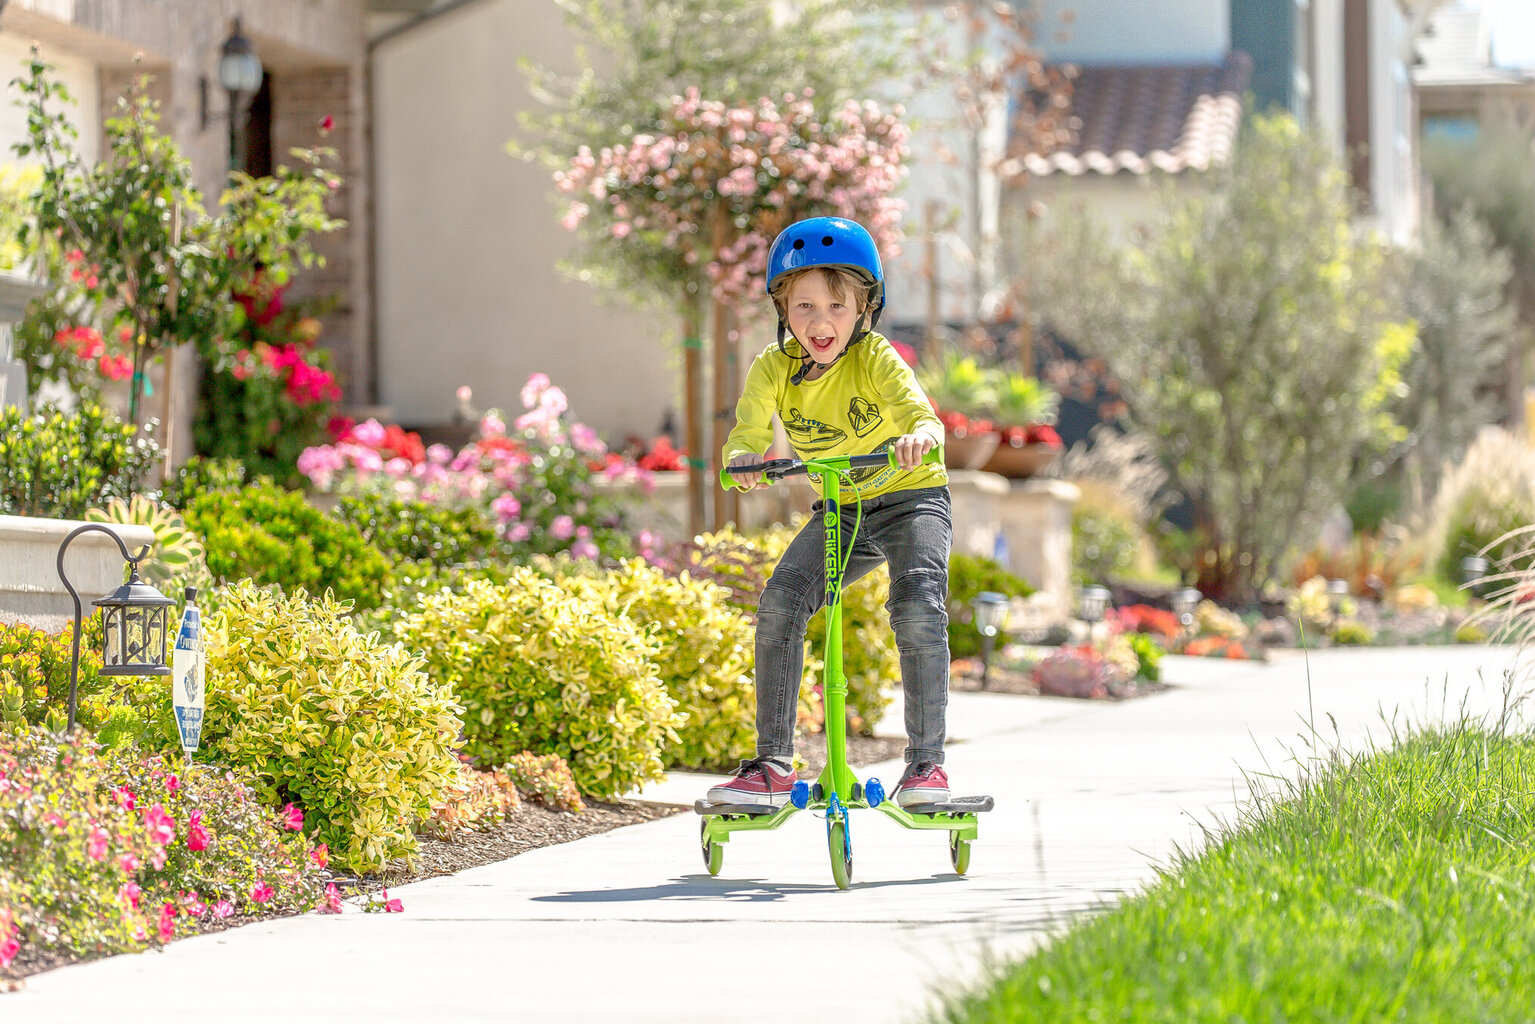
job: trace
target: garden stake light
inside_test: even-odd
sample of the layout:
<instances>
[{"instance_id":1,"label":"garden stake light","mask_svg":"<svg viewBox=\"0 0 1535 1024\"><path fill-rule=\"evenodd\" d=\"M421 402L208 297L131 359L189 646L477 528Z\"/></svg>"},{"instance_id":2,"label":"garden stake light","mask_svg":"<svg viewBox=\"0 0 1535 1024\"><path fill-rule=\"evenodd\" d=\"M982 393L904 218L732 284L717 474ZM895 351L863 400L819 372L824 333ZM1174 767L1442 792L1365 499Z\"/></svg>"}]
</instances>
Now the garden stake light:
<instances>
[{"instance_id":1,"label":"garden stake light","mask_svg":"<svg viewBox=\"0 0 1535 1024\"><path fill-rule=\"evenodd\" d=\"M1090 645L1095 642L1096 624L1102 620L1112 595L1107 588L1097 585L1091 585L1080 588L1077 595L1078 618L1088 624L1088 637Z\"/></svg>"},{"instance_id":2,"label":"garden stake light","mask_svg":"<svg viewBox=\"0 0 1535 1024\"><path fill-rule=\"evenodd\" d=\"M1181 630L1186 633L1191 631L1194 623L1194 614L1202 595L1200 591L1191 587L1184 587L1173 592L1170 596L1171 609L1177 617Z\"/></svg>"},{"instance_id":3,"label":"garden stake light","mask_svg":"<svg viewBox=\"0 0 1535 1024\"><path fill-rule=\"evenodd\" d=\"M76 711L80 638L83 625L82 607L79 595L64 573L64 555L70 543L84 532L100 532L112 537L131 569L128 583L92 603L102 608L105 634L101 675L168 676L172 671L166 660L167 623L168 609L174 602L138 576L138 564L151 549L147 544L132 556L117 533L100 524L88 523L72 531L59 546L56 571L74 601L74 629L72 645L72 662L68 703L68 731L73 732Z\"/></svg>"},{"instance_id":4,"label":"garden stake light","mask_svg":"<svg viewBox=\"0 0 1535 1024\"><path fill-rule=\"evenodd\" d=\"M996 637L1006 624L1010 609L1010 602L1005 595L994 592L979 592L972 602L976 627L983 637L982 670L980 685L983 690L988 688L989 660Z\"/></svg>"},{"instance_id":5,"label":"garden stake light","mask_svg":"<svg viewBox=\"0 0 1535 1024\"><path fill-rule=\"evenodd\" d=\"M1342 579L1330 579L1327 583L1327 590L1329 597L1329 605L1332 615L1333 622L1335 627L1341 617L1344 600L1348 597L1349 589L1347 581Z\"/></svg>"},{"instance_id":6,"label":"garden stake light","mask_svg":"<svg viewBox=\"0 0 1535 1024\"><path fill-rule=\"evenodd\" d=\"M1481 584L1489 569L1489 562L1487 558L1479 556L1469 556L1462 559L1460 563L1463 583L1462 587L1470 592L1470 596L1474 600L1480 596Z\"/></svg>"}]
</instances>

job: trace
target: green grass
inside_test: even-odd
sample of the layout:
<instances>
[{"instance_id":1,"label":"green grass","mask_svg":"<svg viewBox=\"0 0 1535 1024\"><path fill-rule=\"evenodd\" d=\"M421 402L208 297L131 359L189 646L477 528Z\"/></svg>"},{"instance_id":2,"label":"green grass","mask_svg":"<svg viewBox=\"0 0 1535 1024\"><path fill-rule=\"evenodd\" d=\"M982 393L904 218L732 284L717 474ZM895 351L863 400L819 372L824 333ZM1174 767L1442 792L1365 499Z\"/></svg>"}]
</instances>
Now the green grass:
<instances>
[{"instance_id":1,"label":"green grass","mask_svg":"<svg viewBox=\"0 0 1535 1024\"><path fill-rule=\"evenodd\" d=\"M1211 838L1203 853L1179 855L1148 891L1072 928L1034 956L1003 969L988 986L949 1005L943 1019L958 1022L1132 1021L1141 1022L1504 1022L1535 1021L1535 736L1464 722L1402 737L1392 749L1340 761L1259 801L1232 832Z\"/></svg>"}]
</instances>

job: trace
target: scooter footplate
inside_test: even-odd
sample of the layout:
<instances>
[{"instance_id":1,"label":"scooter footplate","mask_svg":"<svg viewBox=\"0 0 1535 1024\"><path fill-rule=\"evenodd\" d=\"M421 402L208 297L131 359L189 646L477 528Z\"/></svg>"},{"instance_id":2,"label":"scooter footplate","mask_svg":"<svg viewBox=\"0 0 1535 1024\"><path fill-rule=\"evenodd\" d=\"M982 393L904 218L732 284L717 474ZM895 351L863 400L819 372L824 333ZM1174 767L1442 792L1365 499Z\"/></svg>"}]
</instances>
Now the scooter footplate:
<instances>
[{"instance_id":1,"label":"scooter footplate","mask_svg":"<svg viewBox=\"0 0 1535 1024\"><path fill-rule=\"evenodd\" d=\"M694 803L694 811L699 814L718 815L743 815L752 816L771 815L783 809L779 807L751 804L714 803L700 798Z\"/></svg>"},{"instance_id":2,"label":"scooter footplate","mask_svg":"<svg viewBox=\"0 0 1535 1024\"><path fill-rule=\"evenodd\" d=\"M967 796L965 797L954 797L947 801L906 805L901 808L911 814L955 814L990 812L994 806L993 796Z\"/></svg>"}]
</instances>

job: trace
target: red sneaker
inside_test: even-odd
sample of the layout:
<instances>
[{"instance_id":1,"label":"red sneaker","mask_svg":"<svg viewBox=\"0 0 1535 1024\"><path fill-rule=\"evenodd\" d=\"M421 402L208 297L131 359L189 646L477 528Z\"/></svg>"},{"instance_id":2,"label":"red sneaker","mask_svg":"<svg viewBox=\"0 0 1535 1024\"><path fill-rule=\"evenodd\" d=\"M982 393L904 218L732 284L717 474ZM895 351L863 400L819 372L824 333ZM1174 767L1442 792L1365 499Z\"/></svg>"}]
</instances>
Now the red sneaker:
<instances>
[{"instance_id":1,"label":"red sneaker","mask_svg":"<svg viewBox=\"0 0 1535 1024\"><path fill-rule=\"evenodd\" d=\"M734 778L728 782L710 789L706 798L710 803L742 804L775 807L782 807L787 803L791 789L797 778L794 768L777 759L761 757L743 761Z\"/></svg>"},{"instance_id":2,"label":"red sneaker","mask_svg":"<svg viewBox=\"0 0 1535 1024\"><path fill-rule=\"evenodd\" d=\"M892 794L898 806L905 807L921 804L946 802L950 795L948 778L942 766L932 762L923 762L909 766Z\"/></svg>"}]
</instances>

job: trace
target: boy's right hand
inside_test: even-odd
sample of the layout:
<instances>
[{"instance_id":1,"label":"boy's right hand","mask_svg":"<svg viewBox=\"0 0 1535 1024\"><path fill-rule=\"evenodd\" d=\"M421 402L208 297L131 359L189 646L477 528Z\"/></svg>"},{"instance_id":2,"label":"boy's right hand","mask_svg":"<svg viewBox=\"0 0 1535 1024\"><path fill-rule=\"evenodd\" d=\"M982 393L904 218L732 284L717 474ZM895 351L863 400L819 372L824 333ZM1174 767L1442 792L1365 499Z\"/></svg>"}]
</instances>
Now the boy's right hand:
<instances>
[{"instance_id":1,"label":"boy's right hand","mask_svg":"<svg viewBox=\"0 0 1535 1024\"><path fill-rule=\"evenodd\" d=\"M738 474L732 473L732 477L740 488L747 491L753 490L762 483L764 479L762 473ZM760 464L765 460L763 455L742 454L732 458L728 464L728 468Z\"/></svg>"}]
</instances>

